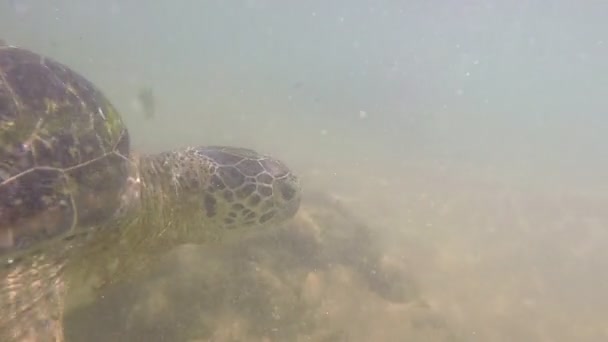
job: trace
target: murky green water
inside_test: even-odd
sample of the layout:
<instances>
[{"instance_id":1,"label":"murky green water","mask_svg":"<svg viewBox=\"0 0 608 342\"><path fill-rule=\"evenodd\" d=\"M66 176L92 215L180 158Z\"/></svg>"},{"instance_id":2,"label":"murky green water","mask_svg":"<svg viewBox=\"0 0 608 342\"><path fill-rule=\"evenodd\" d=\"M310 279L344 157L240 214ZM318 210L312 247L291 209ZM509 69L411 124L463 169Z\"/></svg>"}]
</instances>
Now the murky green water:
<instances>
[{"instance_id":1,"label":"murky green water","mask_svg":"<svg viewBox=\"0 0 608 342\"><path fill-rule=\"evenodd\" d=\"M358 1L289 3L276 1L200 2L125 1L121 2L59 1L50 3L22 0L18 10L8 2L0 3L0 38L62 60L94 81L120 109L130 129L137 151L159 151L185 145L220 144L246 146L281 157L302 177L306 198L294 221L237 242L222 245L184 246L164 256L152 270L89 297L74 289L66 322L68 341L599 341L608 339L605 259L608 242L606 128L608 51L606 5L600 3L471 1L450 3L433 1ZM146 87L154 94L154 116L147 116L137 96Z\"/></svg>"}]
</instances>

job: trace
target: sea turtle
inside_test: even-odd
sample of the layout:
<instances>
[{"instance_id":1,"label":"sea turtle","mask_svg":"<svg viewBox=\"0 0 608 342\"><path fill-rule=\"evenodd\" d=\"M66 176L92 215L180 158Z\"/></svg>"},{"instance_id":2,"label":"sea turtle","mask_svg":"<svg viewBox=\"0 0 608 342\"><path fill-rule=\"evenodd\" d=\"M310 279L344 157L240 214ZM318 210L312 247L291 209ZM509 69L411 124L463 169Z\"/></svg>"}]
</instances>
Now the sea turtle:
<instances>
[{"instance_id":1,"label":"sea turtle","mask_svg":"<svg viewBox=\"0 0 608 342\"><path fill-rule=\"evenodd\" d=\"M97 87L64 64L26 49L2 44L0 51L0 341L63 341L62 319L67 275L72 268L98 267L104 256L114 255L124 267L140 264L177 244L205 242L252 230L235 228L273 225L294 216L300 205L300 186L297 178L282 161L244 148L220 146L194 147L151 155L136 155L130 152L129 135L118 112Z\"/></svg>"}]
</instances>

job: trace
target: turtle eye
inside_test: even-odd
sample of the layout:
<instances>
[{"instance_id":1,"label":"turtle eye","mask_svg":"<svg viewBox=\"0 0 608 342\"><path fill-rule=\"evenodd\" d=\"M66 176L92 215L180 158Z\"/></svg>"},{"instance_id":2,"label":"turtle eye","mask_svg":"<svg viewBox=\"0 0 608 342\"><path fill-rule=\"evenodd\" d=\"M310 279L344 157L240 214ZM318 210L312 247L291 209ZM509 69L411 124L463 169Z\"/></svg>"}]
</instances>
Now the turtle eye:
<instances>
[{"instance_id":1,"label":"turtle eye","mask_svg":"<svg viewBox=\"0 0 608 342\"><path fill-rule=\"evenodd\" d=\"M297 190L292 182L288 182L282 181L279 184L279 189L282 197L287 201L289 201L293 199L297 192Z\"/></svg>"},{"instance_id":2,"label":"turtle eye","mask_svg":"<svg viewBox=\"0 0 608 342\"><path fill-rule=\"evenodd\" d=\"M276 193L277 193L276 197L280 203L278 204L281 208L280 216L284 218L288 218L296 214L299 208L301 200L301 194L300 187L298 179L294 176L290 174L287 177L277 180L275 185Z\"/></svg>"}]
</instances>

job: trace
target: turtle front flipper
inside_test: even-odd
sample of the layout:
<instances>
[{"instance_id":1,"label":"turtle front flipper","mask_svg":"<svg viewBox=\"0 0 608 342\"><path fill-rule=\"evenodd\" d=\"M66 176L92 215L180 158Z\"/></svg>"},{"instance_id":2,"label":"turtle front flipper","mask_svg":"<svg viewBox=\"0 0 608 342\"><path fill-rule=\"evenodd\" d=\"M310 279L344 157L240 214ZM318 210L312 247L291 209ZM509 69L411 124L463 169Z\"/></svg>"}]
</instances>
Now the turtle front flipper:
<instances>
[{"instance_id":1,"label":"turtle front flipper","mask_svg":"<svg viewBox=\"0 0 608 342\"><path fill-rule=\"evenodd\" d=\"M0 278L0 341L7 342L63 342L64 340L62 319L63 321L65 287L62 274L64 263L49 264L37 258L28 262L15 261L15 265L5 265Z\"/></svg>"}]
</instances>

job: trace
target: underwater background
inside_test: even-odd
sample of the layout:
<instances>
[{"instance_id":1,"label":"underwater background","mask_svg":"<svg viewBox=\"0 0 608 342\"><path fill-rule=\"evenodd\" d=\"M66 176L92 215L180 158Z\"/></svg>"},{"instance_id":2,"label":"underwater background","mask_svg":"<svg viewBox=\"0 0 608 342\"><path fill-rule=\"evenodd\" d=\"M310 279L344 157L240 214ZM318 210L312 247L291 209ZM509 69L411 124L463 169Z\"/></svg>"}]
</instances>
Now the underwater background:
<instances>
[{"instance_id":1,"label":"underwater background","mask_svg":"<svg viewBox=\"0 0 608 342\"><path fill-rule=\"evenodd\" d=\"M230 244L186 245L167 254L151 271L101 291L94 299L74 293L66 321L68 341L608 341L608 271L608 95L608 3L599 1L332 1L170 1L14 0L0 3L0 38L54 58L76 69L100 87L119 109L131 132L134 151L155 152L187 145L234 145L252 148L281 158L301 177L305 194L301 210L292 222Z\"/></svg>"}]
</instances>

